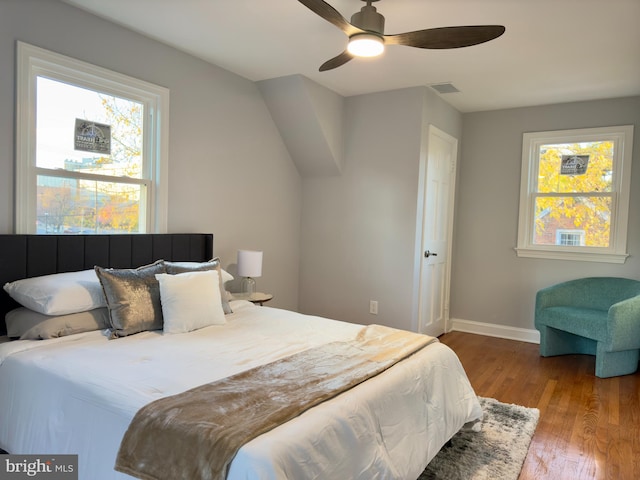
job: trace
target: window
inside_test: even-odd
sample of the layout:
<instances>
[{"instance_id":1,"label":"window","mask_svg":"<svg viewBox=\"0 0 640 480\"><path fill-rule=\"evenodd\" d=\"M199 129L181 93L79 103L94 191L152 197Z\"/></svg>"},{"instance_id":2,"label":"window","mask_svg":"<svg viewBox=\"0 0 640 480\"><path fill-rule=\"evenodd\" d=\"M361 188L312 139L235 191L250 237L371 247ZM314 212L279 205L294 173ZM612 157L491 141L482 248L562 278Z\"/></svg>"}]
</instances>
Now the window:
<instances>
[{"instance_id":1,"label":"window","mask_svg":"<svg viewBox=\"0 0 640 480\"><path fill-rule=\"evenodd\" d=\"M569 246L584 246L584 231L574 231L562 230L558 229L556 232L556 245Z\"/></svg>"},{"instance_id":2,"label":"window","mask_svg":"<svg viewBox=\"0 0 640 480\"><path fill-rule=\"evenodd\" d=\"M527 133L523 136L522 170L517 253L519 257L528 257L623 263L627 257L626 248L633 133L633 126L619 126L573 130Z\"/></svg>"},{"instance_id":3,"label":"window","mask_svg":"<svg viewBox=\"0 0 640 480\"><path fill-rule=\"evenodd\" d=\"M16 190L16 233L57 234L145 233L166 231L167 201L168 108L169 94L167 89L19 42L18 47L18 79Z\"/></svg>"}]
</instances>

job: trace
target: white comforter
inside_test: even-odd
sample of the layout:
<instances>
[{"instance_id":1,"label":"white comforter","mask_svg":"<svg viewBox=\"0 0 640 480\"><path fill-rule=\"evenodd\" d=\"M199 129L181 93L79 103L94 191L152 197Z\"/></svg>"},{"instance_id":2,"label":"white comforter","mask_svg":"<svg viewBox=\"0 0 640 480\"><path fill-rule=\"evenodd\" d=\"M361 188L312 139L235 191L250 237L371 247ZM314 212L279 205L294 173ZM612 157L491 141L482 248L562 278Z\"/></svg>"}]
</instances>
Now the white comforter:
<instances>
[{"instance_id":1,"label":"white comforter","mask_svg":"<svg viewBox=\"0 0 640 480\"><path fill-rule=\"evenodd\" d=\"M131 478L112 469L122 436L137 410L151 401L192 388L329 341L353 337L362 326L265 307L258 307L243 301L231 303L235 313L226 316L228 325L213 326L185 334L163 335L158 332L147 332L115 340L108 340L105 332L93 332L45 341L17 341L0 344L0 447L12 453L29 454L79 454L79 479L84 480ZM295 419L249 442L236 455L229 472L228 479L363 479L416 479L446 441L465 424L482 417L480 405L456 356L446 345L435 343L376 377L306 412Z\"/></svg>"}]
</instances>

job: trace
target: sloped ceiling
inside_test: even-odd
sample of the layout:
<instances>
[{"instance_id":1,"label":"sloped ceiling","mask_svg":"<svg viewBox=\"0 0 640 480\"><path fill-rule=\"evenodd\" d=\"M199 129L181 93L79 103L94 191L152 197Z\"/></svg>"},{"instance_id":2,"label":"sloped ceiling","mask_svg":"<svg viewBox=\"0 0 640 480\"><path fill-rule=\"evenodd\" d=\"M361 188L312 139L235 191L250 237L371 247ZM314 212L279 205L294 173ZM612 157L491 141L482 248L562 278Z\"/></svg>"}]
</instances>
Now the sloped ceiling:
<instances>
[{"instance_id":1,"label":"sloped ceiling","mask_svg":"<svg viewBox=\"0 0 640 480\"><path fill-rule=\"evenodd\" d=\"M303 177L336 175L341 172L342 166L343 97L299 75L284 77L258 82L258 86L269 109L276 125L299 172Z\"/></svg>"}]
</instances>

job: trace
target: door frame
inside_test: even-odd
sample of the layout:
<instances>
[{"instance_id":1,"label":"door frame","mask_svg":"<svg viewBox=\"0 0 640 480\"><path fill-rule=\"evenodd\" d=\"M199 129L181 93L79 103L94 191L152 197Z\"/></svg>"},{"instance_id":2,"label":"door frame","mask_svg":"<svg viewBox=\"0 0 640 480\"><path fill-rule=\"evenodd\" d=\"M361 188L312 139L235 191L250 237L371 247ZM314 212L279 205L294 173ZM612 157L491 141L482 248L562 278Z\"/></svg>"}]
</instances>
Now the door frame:
<instances>
[{"instance_id":1,"label":"door frame","mask_svg":"<svg viewBox=\"0 0 640 480\"><path fill-rule=\"evenodd\" d=\"M421 158L419 173L419 184L418 207L416 227L416 252L415 256L414 309L415 315L414 330L419 333L421 328L422 306L423 302L421 297L423 272L423 254L425 250L424 225L424 216L425 212L424 205L427 193L426 188L427 164L429 157L430 137L437 135L451 145L452 150L451 183L449 195L449 210L447 214L447 256L448 260L445 272L444 329L445 333L450 332L450 297L453 232L457 178L458 148L459 140L455 137L440 129L433 124L429 124Z\"/></svg>"}]
</instances>

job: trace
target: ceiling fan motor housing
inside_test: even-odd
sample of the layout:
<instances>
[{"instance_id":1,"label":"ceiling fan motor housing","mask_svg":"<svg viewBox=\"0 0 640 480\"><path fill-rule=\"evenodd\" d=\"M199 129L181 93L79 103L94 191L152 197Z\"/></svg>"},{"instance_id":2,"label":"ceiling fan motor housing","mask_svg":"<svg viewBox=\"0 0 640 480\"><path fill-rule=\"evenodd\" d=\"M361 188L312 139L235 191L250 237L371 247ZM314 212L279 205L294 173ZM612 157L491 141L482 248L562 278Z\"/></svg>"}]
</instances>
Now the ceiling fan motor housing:
<instances>
[{"instance_id":1,"label":"ceiling fan motor housing","mask_svg":"<svg viewBox=\"0 0 640 480\"><path fill-rule=\"evenodd\" d=\"M384 35L384 29L385 19L383 15L377 12L377 8L369 4L365 6L358 12L352 15L351 20L351 24L361 29L369 32L373 32L380 35Z\"/></svg>"}]
</instances>

